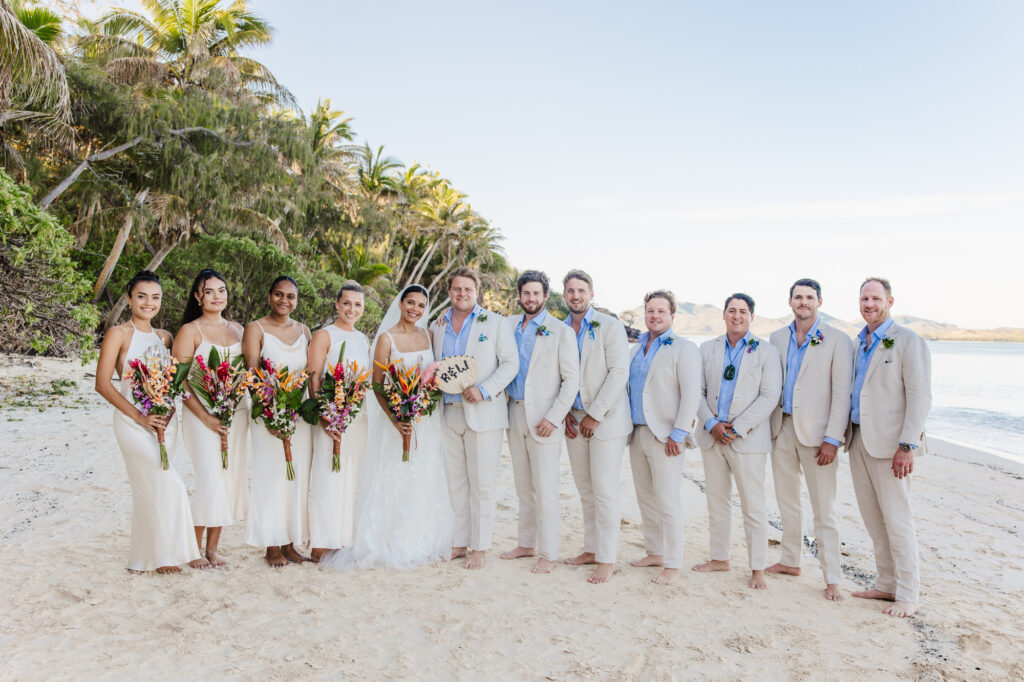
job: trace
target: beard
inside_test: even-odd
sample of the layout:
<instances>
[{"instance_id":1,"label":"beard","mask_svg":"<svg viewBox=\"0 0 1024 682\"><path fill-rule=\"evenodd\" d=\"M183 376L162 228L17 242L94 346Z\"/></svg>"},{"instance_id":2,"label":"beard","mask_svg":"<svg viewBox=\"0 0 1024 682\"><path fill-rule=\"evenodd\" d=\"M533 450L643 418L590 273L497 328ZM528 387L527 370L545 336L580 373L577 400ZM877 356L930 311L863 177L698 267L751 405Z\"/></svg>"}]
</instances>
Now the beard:
<instances>
[{"instance_id":1,"label":"beard","mask_svg":"<svg viewBox=\"0 0 1024 682\"><path fill-rule=\"evenodd\" d=\"M578 306L575 306L567 301L565 303L570 312L575 315L581 315L586 312L590 305L589 303L583 303Z\"/></svg>"},{"instance_id":2,"label":"beard","mask_svg":"<svg viewBox=\"0 0 1024 682\"><path fill-rule=\"evenodd\" d=\"M539 313L544 307L544 303L542 302L534 304L532 303L528 304L520 300L519 302L520 306L527 314L531 315L535 315Z\"/></svg>"}]
</instances>

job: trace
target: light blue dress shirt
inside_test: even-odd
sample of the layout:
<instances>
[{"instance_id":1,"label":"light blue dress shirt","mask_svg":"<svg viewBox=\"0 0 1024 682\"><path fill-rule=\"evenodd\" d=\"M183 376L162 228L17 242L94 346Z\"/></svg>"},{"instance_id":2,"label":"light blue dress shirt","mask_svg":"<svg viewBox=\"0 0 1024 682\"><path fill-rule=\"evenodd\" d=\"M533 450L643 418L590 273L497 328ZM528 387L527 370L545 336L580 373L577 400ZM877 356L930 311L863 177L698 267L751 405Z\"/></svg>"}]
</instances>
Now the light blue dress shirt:
<instances>
[{"instance_id":1,"label":"light blue dress shirt","mask_svg":"<svg viewBox=\"0 0 1024 682\"><path fill-rule=\"evenodd\" d=\"M747 353L747 346L751 335L749 330L734 348L730 346L726 336L725 341L725 352L723 360L722 375L718 403L718 418L711 417L704 425L708 433L718 423L728 421L729 413L740 371L740 367L744 357ZM735 373L732 379L728 380L724 378L725 369L731 364L735 367Z\"/></svg>"},{"instance_id":2,"label":"light blue dress shirt","mask_svg":"<svg viewBox=\"0 0 1024 682\"><path fill-rule=\"evenodd\" d=\"M449 308L444 317L445 323L445 328L442 345L442 359L455 355L464 355L466 350L474 322L483 309L477 304L464 321L459 333L455 333L452 324L453 309ZM462 394L450 394L444 393L443 398L444 404L449 404L462 401ZM478 387L484 399L489 400L490 396L482 387Z\"/></svg>"},{"instance_id":3,"label":"light blue dress shirt","mask_svg":"<svg viewBox=\"0 0 1024 682\"><path fill-rule=\"evenodd\" d=\"M793 393L805 353L820 323L820 318L816 318L812 326L806 335L802 345L797 347L795 321L790 324L789 328L791 332L787 352L785 381L783 389L783 412L792 416L793 408ZM825 437L824 441L837 447L840 445L839 441L830 437Z\"/></svg>"},{"instance_id":4,"label":"light blue dress shirt","mask_svg":"<svg viewBox=\"0 0 1024 682\"><path fill-rule=\"evenodd\" d=\"M535 318L528 323L524 332L522 322L525 316L520 317L515 329L515 337L519 353L520 364L518 373L507 389L509 397L514 400L525 400L525 384L536 339L540 327L545 325L548 315L547 310L542 310Z\"/></svg>"},{"instance_id":5,"label":"light blue dress shirt","mask_svg":"<svg viewBox=\"0 0 1024 682\"><path fill-rule=\"evenodd\" d=\"M650 332L644 332L639 339L639 347L631 362L629 374L629 397L631 414L634 425L647 425L643 409L643 391L651 365L656 354L667 338L672 337L672 330L670 329L657 337L648 352L644 352L650 337ZM682 443L688 434L685 430L674 428L669 438L677 443Z\"/></svg>"},{"instance_id":6,"label":"light blue dress shirt","mask_svg":"<svg viewBox=\"0 0 1024 682\"><path fill-rule=\"evenodd\" d=\"M592 320L594 311L592 307L588 307L581 324L580 329L576 336L580 360L582 357L582 349L584 341L588 334ZM572 408L579 410L584 410L580 392L578 393ZM567 326L572 326L572 314L566 318L565 322Z\"/></svg>"},{"instance_id":7,"label":"light blue dress shirt","mask_svg":"<svg viewBox=\"0 0 1024 682\"><path fill-rule=\"evenodd\" d=\"M868 334L868 329L866 325L858 335L859 342L856 356L855 373L851 401L851 422L859 425L861 420L860 407L860 397L867 370L870 364L871 358L876 349L882 344L882 340L893 323L891 317L872 333L872 344L866 351L864 347Z\"/></svg>"}]
</instances>

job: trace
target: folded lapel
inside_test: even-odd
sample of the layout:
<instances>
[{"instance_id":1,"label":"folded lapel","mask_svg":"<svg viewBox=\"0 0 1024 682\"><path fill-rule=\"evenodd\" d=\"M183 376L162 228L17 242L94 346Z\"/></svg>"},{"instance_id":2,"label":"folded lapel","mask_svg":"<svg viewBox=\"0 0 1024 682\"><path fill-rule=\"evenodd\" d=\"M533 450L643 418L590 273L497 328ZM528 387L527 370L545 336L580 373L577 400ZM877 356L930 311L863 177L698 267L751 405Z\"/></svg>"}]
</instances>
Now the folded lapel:
<instances>
[{"instance_id":1,"label":"folded lapel","mask_svg":"<svg viewBox=\"0 0 1024 682\"><path fill-rule=\"evenodd\" d=\"M873 342L880 347L875 348L869 363L865 376L865 383L870 379L877 366L883 362L883 355L888 352L884 345L883 341L880 339ZM892 324L884 336L894 339L896 338L897 328L895 324Z\"/></svg>"},{"instance_id":2,"label":"folded lapel","mask_svg":"<svg viewBox=\"0 0 1024 682\"><path fill-rule=\"evenodd\" d=\"M718 400L720 393L723 376L723 368L725 356L726 335L717 338L713 343L711 360L712 366L710 369L711 373L711 377L718 377L714 382L709 382L709 386L714 386L713 395L709 396L709 404L717 407Z\"/></svg>"}]
</instances>

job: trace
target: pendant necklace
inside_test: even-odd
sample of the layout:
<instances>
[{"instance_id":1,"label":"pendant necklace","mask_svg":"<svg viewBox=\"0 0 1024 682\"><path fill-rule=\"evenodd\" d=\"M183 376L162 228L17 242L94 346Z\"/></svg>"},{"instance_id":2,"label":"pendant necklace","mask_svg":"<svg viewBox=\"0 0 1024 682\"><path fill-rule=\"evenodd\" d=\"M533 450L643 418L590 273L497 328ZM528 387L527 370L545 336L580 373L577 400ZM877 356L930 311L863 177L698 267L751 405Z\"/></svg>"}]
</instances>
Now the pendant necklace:
<instances>
[{"instance_id":1,"label":"pendant necklace","mask_svg":"<svg viewBox=\"0 0 1024 682\"><path fill-rule=\"evenodd\" d=\"M723 377L726 381L730 381L734 379L737 371L734 362L734 358L737 356L730 350L728 340L726 342L726 350L730 364L724 369ZM738 348L742 353L743 344L739 344Z\"/></svg>"}]
</instances>

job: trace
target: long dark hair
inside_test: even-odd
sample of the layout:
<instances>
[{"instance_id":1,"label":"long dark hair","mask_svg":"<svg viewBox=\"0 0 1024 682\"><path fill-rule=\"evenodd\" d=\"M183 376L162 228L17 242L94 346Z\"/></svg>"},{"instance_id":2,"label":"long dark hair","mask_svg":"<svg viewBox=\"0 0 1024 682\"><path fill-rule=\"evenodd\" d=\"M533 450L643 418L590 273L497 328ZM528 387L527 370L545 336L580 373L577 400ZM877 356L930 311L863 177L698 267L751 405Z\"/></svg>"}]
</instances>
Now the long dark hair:
<instances>
[{"instance_id":1,"label":"long dark hair","mask_svg":"<svg viewBox=\"0 0 1024 682\"><path fill-rule=\"evenodd\" d=\"M414 284L409 286L403 291L401 295L400 302L405 300L407 297L413 293L419 293L423 295L429 299L429 294L426 288L418 284Z\"/></svg>"},{"instance_id":2,"label":"long dark hair","mask_svg":"<svg viewBox=\"0 0 1024 682\"><path fill-rule=\"evenodd\" d=\"M219 272L212 269L204 269L196 276L187 300L182 320L182 326L201 317L202 313L202 308L200 303L195 296L201 292L206 282L211 279L217 279L223 282L227 287L227 279Z\"/></svg>"}]
</instances>

